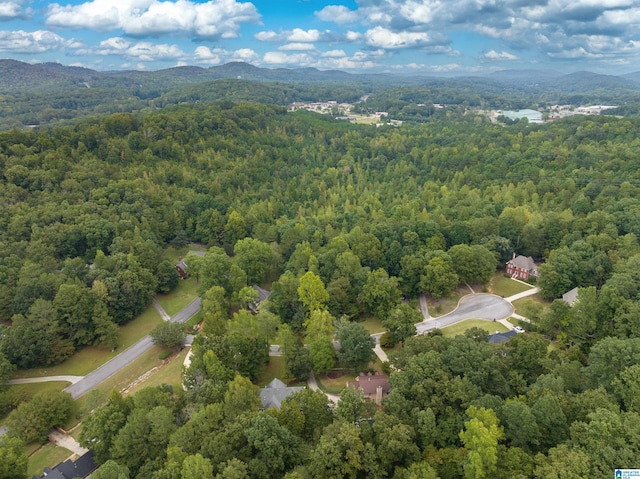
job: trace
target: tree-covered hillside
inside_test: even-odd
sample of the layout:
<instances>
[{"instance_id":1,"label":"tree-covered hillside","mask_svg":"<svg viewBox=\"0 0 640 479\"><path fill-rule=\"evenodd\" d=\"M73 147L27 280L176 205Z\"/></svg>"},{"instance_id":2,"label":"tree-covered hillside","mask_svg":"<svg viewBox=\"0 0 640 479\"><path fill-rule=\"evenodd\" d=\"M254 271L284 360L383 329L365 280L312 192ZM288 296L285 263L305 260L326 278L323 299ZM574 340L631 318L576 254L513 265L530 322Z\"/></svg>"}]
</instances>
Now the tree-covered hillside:
<instances>
[{"instance_id":1,"label":"tree-covered hillside","mask_svg":"<svg viewBox=\"0 0 640 479\"><path fill-rule=\"evenodd\" d=\"M269 105L225 102L180 106L140 114L120 113L67 126L0 133L0 363L3 384L13 369L55 364L89 343L110 347L118 328L148 304L153 294L171 287L173 266L162 260L162 248L172 241L205 243L210 247L204 258L186 258L200 283L205 327L195 342L186 393L162 389L142 391L132 399L115 395L83 425L82 443L93 446L111 477L166 478L243 477L492 478L609 477L615 467L632 467L640 452L637 378L640 365L640 244L640 120L605 117L574 117L549 124L504 126L490 123L483 117L446 111L421 124L375 128ZM478 329L453 339L436 334L411 339L414 311L401 301L425 292L434 297L446 296L462 282L484 284L514 251L540 262L542 296L552 299L580 286L579 302L572 308L559 301L531 311L531 331L494 347ZM377 412L348 388L334 410L322 394L305 391L284 402L281 412L262 412L253 380L259 375L277 331L289 380L304 380L310 371L327 371L337 362L332 340L358 345L340 352L337 359L353 372L365 367L370 357L351 354L371 347L359 321L367 316L380 320L399 349L392 355L391 393ZM248 312L257 283L273 291L265 308L256 317ZM3 388L0 405L6 411L12 407L12 395Z\"/></svg>"}]
</instances>

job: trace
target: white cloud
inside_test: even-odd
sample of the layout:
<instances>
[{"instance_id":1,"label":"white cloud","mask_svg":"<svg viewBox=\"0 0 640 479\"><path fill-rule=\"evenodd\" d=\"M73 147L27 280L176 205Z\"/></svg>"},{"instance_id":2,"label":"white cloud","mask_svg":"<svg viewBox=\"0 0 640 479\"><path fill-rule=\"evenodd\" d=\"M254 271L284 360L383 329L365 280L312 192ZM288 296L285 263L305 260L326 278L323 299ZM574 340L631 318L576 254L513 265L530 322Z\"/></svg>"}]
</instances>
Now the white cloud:
<instances>
[{"instance_id":1,"label":"white cloud","mask_svg":"<svg viewBox=\"0 0 640 479\"><path fill-rule=\"evenodd\" d=\"M139 42L127 49L126 54L128 56L139 59L139 61L150 62L155 61L178 60L186 57L186 55L177 45L163 44L155 44L148 42Z\"/></svg>"},{"instance_id":2,"label":"white cloud","mask_svg":"<svg viewBox=\"0 0 640 479\"><path fill-rule=\"evenodd\" d=\"M451 72L459 70L462 68L460 64L454 63L450 63L452 64L436 65L432 65L429 67L432 71L439 72Z\"/></svg>"},{"instance_id":3,"label":"white cloud","mask_svg":"<svg viewBox=\"0 0 640 479\"><path fill-rule=\"evenodd\" d=\"M314 29L305 31L305 30L299 28L295 28L287 37L287 41L292 42L317 42L320 38L320 31Z\"/></svg>"},{"instance_id":4,"label":"white cloud","mask_svg":"<svg viewBox=\"0 0 640 479\"><path fill-rule=\"evenodd\" d=\"M0 31L0 52L21 53L41 53L49 51L66 49L67 48L79 48L83 45L75 40L68 40L52 32L44 30L40 30L32 32L21 31Z\"/></svg>"},{"instance_id":5,"label":"white cloud","mask_svg":"<svg viewBox=\"0 0 640 479\"><path fill-rule=\"evenodd\" d=\"M278 49L282 51L296 51L315 50L315 46L311 43L293 42L295 43L290 43L280 46Z\"/></svg>"},{"instance_id":6,"label":"white cloud","mask_svg":"<svg viewBox=\"0 0 640 479\"><path fill-rule=\"evenodd\" d=\"M259 58L259 56L254 50L247 48L239 49L232 53L231 60L238 61L250 62L255 60Z\"/></svg>"},{"instance_id":7,"label":"white cloud","mask_svg":"<svg viewBox=\"0 0 640 479\"><path fill-rule=\"evenodd\" d=\"M267 42L273 42L280 41L284 38L286 38L282 35L280 35L273 31L262 31L254 35L254 38L260 41Z\"/></svg>"},{"instance_id":8,"label":"white cloud","mask_svg":"<svg viewBox=\"0 0 640 479\"><path fill-rule=\"evenodd\" d=\"M217 65L222 63L222 56L228 53L219 49L211 49L205 46L198 46L194 52L194 57L196 62L202 64L213 65Z\"/></svg>"},{"instance_id":9,"label":"white cloud","mask_svg":"<svg viewBox=\"0 0 640 479\"><path fill-rule=\"evenodd\" d=\"M353 11L342 5L328 5L321 10L314 13L321 21L331 21L338 24L346 24L355 22L359 19L357 12Z\"/></svg>"},{"instance_id":10,"label":"white cloud","mask_svg":"<svg viewBox=\"0 0 640 479\"><path fill-rule=\"evenodd\" d=\"M135 36L149 36L183 34L209 38L229 38L236 37L241 23L258 23L261 17L252 3L240 3L235 0L213 0L202 3L186 0L165 1L157 0L93 0L77 5L69 5L51 4L46 11L48 25L66 28L87 28L102 31L122 30L125 34Z\"/></svg>"},{"instance_id":11,"label":"white cloud","mask_svg":"<svg viewBox=\"0 0 640 479\"><path fill-rule=\"evenodd\" d=\"M0 20L6 20L15 18L19 17L23 14L22 7L20 2L12 1L6 2L0 2Z\"/></svg>"},{"instance_id":12,"label":"white cloud","mask_svg":"<svg viewBox=\"0 0 640 479\"><path fill-rule=\"evenodd\" d=\"M509 53L505 51L499 52L494 50L490 50L484 54L483 58L487 60L496 61L508 61L517 60L518 58L517 56Z\"/></svg>"},{"instance_id":13,"label":"white cloud","mask_svg":"<svg viewBox=\"0 0 640 479\"><path fill-rule=\"evenodd\" d=\"M353 31L348 31L346 35L346 39L351 42L355 42L359 41L362 37L363 36L361 33Z\"/></svg>"},{"instance_id":14,"label":"white cloud","mask_svg":"<svg viewBox=\"0 0 640 479\"><path fill-rule=\"evenodd\" d=\"M264 63L270 64L283 65L289 65L308 66L311 60L311 57L305 53L297 54L287 54L280 52L266 52L263 58Z\"/></svg>"},{"instance_id":15,"label":"white cloud","mask_svg":"<svg viewBox=\"0 0 640 479\"><path fill-rule=\"evenodd\" d=\"M321 56L324 57L338 58L345 57L346 53L342 50L336 49L338 50L331 50L323 52Z\"/></svg>"},{"instance_id":16,"label":"white cloud","mask_svg":"<svg viewBox=\"0 0 640 479\"><path fill-rule=\"evenodd\" d=\"M378 26L365 32L366 41L367 45L380 48L389 49L407 48L414 47L430 43L432 38L425 32L395 32L382 27Z\"/></svg>"}]
</instances>

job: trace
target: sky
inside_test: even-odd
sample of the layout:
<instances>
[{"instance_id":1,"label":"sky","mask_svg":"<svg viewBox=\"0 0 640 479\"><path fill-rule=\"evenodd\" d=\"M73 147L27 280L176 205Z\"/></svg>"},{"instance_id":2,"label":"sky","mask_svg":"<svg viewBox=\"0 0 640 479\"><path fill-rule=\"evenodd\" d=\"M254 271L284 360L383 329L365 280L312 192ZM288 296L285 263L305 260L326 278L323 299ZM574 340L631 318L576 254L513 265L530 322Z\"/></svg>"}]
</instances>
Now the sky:
<instances>
[{"instance_id":1,"label":"sky","mask_svg":"<svg viewBox=\"0 0 640 479\"><path fill-rule=\"evenodd\" d=\"M0 0L0 58L9 58L31 63L53 62L102 70L155 70L185 65L208 67L240 60L264 68L292 68L313 67L323 70L335 69L356 73L386 72L459 75L485 73L509 69L553 70L565 73L588 70L599 73L622 74L640 70L640 0L202 0L63 0L59 3L34 0Z\"/></svg>"}]
</instances>

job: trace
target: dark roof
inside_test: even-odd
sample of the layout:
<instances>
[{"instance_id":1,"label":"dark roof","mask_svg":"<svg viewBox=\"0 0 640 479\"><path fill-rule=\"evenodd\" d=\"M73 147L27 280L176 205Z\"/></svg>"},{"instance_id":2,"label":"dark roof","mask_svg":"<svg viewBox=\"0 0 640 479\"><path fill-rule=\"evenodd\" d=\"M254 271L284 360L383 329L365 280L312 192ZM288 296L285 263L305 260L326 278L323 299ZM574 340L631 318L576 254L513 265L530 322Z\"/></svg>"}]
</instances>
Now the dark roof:
<instances>
[{"instance_id":1,"label":"dark roof","mask_svg":"<svg viewBox=\"0 0 640 479\"><path fill-rule=\"evenodd\" d=\"M390 389L387 376L376 373L373 375L370 373L366 373L362 372L354 381L348 382L348 386L362 389L365 395L371 395L376 393L378 387L382 387L382 392L386 394Z\"/></svg>"},{"instance_id":2,"label":"dark roof","mask_svg":"<svg viewBox=\"0 0 640 479\"><path fill-rule=\"evenodd\" d=\"M513 337L517 335L516 331L512 330L502 333L498 333L492 334L488 336L488 341L493 344L503 344L509 341Z\"/></svg>"},{"instance_id":3,"label":"dark roof","mask_svg":"<svg viewBox=\"0 0 640 479\"><path fill-rule=\"evenodd\" d=\"M256 291L258 292L258 295L257 304L266 300L270 294L270 291L260 287L256 285L253 285L252 288Z\"/></svg>"},{"instance_id":4,"label":"dark roof","mask_svg":"<svg viewBox=\"0 0 640 479\"><path fill-rule=\"evenodd\" d=\"M85 478L97 468L94 459L95 455L91 450L79 458L74 462L69 459L55 466L53 469L45 468L42 476L33 475L33 479L66 479Z\"/></svg>"},{"instance_id":5,"label":"dark roof","mask_svg":"<svg viewBox=\"0 0 640 479\"><path fill-rule=\"evenodd\" d=\"M186 271L187 269L187 265L181 257L176 265L178 267L183 271Z\"/></svg>"},{"instance_id":6,"label":"dark roof","mask_svg":"<svg viewBox=\"0 0 640 479\"><path fill-rule=\"evenodd\" d=\"M264 409L274 408L279 410L283 401L290 395L306 388L302 387L289 387L279 379L275 378L266 386L260 390L260 398Z\"/></svg>"}]
</instances>

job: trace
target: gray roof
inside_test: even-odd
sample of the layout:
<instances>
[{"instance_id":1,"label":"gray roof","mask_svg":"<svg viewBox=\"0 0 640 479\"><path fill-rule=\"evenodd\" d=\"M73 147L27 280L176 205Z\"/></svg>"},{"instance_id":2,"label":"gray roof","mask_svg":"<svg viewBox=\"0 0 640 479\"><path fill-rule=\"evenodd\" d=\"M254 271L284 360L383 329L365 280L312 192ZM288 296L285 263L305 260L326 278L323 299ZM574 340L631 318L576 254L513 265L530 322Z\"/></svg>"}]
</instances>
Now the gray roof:
<instances>
[{"instance_id":1,"label":"gray roof","mask_svg":"<svg viewBox=\"0 0 640 479\"><path fill-rule=\"evenodd\" d=\"M529 273L537 274L537 266L531 256L527 257L523 256L524 255L519 255L508 262L519 268L531 272Z\"/></svg>"},{"instance_id":2,"label":"gray roof","mask_svg":"<svg viewBox=\"0 0 640 479\"><path fill-rule=\"evenodd\" d=\"M576 287L562 295L562 299L569 305L571 306L574 304L578 297L578 287Z\"/></svg>"},{"instance_id":3,"label":"gray roof","mask_svg":"<svg viewBox=\"0 0 640 479\"><path fill-rule=\"evenodd\" d=\"M513 337L517 336L517 334L514 330L510 330L502 333L496 333L488 336L488 341L493 344L503 344L509 341Z\"/></svg>"},{"instance_id":4,"label":"gray roof","mask_svg":"<svg viewBox=\"0 0 640 479\"><path fill-rule=\"evenodd\" d=\"M305 389L305 387L289 387L279 379L275 378L266 386L260 390L260 398L264 409L274 408L279 410L283 401L290 395L301 390Z\"/></svg>"},{"instance_id":5,"label":"gray roof","mask_svg":"<svg viewBox=\"0 0 640 479\"><path fill-rule=\"evenodd\" d=\"M257 303L259 303L266 300L270 294L270 291L260 287L256 285L253 285L252 288L256 291L258 292L258 296Z\"/></svg>"}]
</instances>

